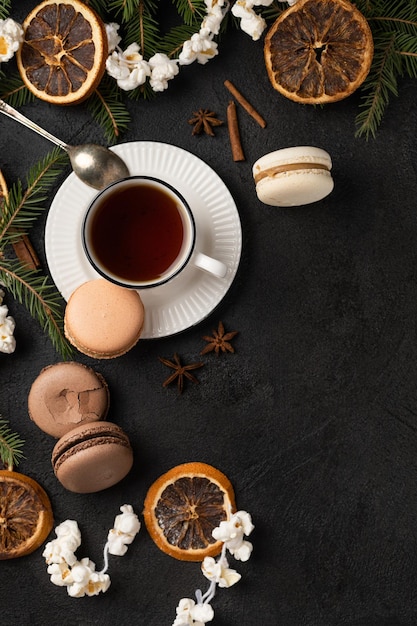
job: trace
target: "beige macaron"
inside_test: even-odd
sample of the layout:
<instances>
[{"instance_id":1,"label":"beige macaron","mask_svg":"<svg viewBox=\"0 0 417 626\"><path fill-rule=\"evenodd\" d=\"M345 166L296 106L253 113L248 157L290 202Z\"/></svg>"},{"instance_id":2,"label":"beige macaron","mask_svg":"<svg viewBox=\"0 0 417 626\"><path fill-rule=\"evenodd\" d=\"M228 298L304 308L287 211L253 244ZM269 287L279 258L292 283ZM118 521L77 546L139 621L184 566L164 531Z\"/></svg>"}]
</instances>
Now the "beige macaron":
<instances>
[{"instance_id":1,"label":"beige macaron","mask_svg":"<svg viewBox=\"0 0 417 626\"><path fill-rule=\"evenodd\" d=\"M79 286L71 295L66 306L64 320L64 329L67 339L82 353L93 358L102 359L109 359L123 355L138 343L142 331L144 320L144 307L141 299L137 291L121 287L103 279L94 279Z\"/></svg>"},{"instance_id":2,"label":"beige macaron","mask_svg":"<svg viewBox=\"0 0 417 626\"><path fill-rule=\"evenodd\" d=\"M330 155L323 149L311 146L297 146L280 149L265 155L257 160L253 166L253 175L256 187L256 192L259 200L267 205L285 207L300 206L316 202L326 197L334 189L334 182L331 174L332 162Z\"/></svg>"}]
</instances>

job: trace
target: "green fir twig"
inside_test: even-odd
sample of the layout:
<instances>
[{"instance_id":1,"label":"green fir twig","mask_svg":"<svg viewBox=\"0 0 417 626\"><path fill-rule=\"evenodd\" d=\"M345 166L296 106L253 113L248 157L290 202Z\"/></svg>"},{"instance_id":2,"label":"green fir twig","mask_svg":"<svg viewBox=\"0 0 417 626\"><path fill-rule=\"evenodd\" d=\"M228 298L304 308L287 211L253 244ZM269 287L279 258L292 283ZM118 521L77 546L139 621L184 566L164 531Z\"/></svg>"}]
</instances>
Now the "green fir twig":
<instances>
[{"instance_id":1,"label":"green fir twig","mask_svg":"<svg viewBox=\"0 0 417 626\"><path fill-rule=\"evenodd\" d=\"M27 270L19 261L0 259L0 281L19 303L25 306L33 318L37 320L42 328L48 335L56 351L60 353L63 359L69 359L74 352L65 337L63 330L63 318L61 301L61 296L57 293L55 285L51 283L49 278L37 270Z\"/></svg>"},{"instance_id":2,"label":"green fir twig","mask_svg":"<svg viewBox=\"0 0 417 626\"><path fill-rule=\"evenodd\" d=\"M1 84L1 98L9 103L12 107L18 108L36 100L35 97L25 86L19 74L15 73L9 76L4 75L0 76Z\"/></svg>"},{"instance_id":3,"label":"green fir twig","mask_svg":"<svg viewBox=\"0 0 417 626\"><path fill-rule=\"evenodd\" d=\"M43 329L49 336L55 349L65 358L69 358L72 353L72 349L66 339L63 330L62 300L54 285L47 276L38 270L27 269L19 260L9 257L9 246L23 234L27 234L36 219L45 208L49 190L68 163L68 156L56 147L54 150L31 169L28 173L25 190L20 180L11 187L8 198L0 214L0 281L16 300L25 306L33 318L37 320Z\"/></svg>"},{"instance_id":4,"label":"green fir twig","mask_svg":"<svg viewBox=\"0 0 417 626\"><path fill-rule=\"evenodd\" d=\"M11 0L1 0L0 3L0 19L5 19L9 16L11 8Z\"/></svg>"},{"instance_id":5,"label":"green fir twig","mask_svg":"<svg viewBox=\"0 0 417 626\"><path fill-rule=\"evenodd\" d=\"M24 440L21 439L18 434L11 431L8 421L0 416L0 459L5 467L11 472L15 466L16 467L21 459L25 458L23 454L22 448L24 444Z\"/></svg>"},{"instance_id":6,"label":"green fir twig","mask_svg":"<svg viewBox=\"0 0 417 626\"><path fill-rule=\"evenodd\" d=\"M88 107L92 116L95 120L102 128L107 142L111 144L128 128L131 119L116 82L109 77L105 77L98 88L88 101Z\"/></svg>"},{"instance_id":7,"label":"green fir twig","mask_svg":"<svg viewBox=\"0 0 417 626\"><path fill-rule=\"evenodd\" d=\"M194 26L199 23L200 23L204 16L205 15L206 7L204 0L194 0L192 3L188 0L173 0L179 15L180 15L186 25L190 25Z\"/></svg>"},{"instance_id":8,"label":"green fir twig","mask_svg":"<svg viewBox=\"0 0 417 626\"><path fill-rule=\"evenodd\" d=\"M372 31L374 42L374 57L370 72L361 89L363 94L360 106L361 112L356 116L357 136L375 137L391 97L398 96L398 85L401 78L406 77L417 78L417 0L359 0L354 2L367 19Z\"/></svg>"}]
</instances>

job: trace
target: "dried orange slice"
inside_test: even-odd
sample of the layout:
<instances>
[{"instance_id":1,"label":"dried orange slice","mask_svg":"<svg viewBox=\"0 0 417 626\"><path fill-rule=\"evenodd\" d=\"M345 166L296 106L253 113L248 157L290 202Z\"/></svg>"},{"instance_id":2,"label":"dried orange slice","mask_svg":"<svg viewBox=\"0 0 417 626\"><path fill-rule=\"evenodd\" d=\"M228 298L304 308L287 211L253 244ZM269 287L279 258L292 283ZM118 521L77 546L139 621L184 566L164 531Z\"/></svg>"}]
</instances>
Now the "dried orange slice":
<instances>
[{"instance_id":1,"label":"dried orange slice","mask_svg":"<svg viewBox=\"0 0 417 626\"><path fill-rule=\"evenodd\" d=\"M29 554L38 548L45 540L53 527L53 517L51 503L46 493L40 485L28 476L10 470L0 470L0 560L12 559Z\"/></svg>"},{"instance_id":2,"label":"dried orange slice","mask_svg":"<svg viewBox=\"0 0 417 626\"><path fill-rule=\"evenodd\" d=\"M373 56L373 43L372 34L367 20L357 8L347 0L299 0L299 2L283 12L271 27L266 36L264 50L265 62L269 78L274 88L288 98L300 103L315 104L335 102L352 94L364 81L370 69Z\"/></svg>"},{"instance_id":3,"label":"dried orange slice","mask_svg":"<svg viewBox=\"0 0 417 626\"><path fill-rule=\"evenodd\" d=\"M192 462L176 466L158 478L149 489L144 502L144 520L151 538L162 551L179 560L192 561L201 561L207 556L216 556L221 550L223 544L212 537L212 530L229 517L230 513L235 511L235 501L233 488L228 478L220 471L208 464L197 462Z\"/></svg>"},{"instance_id":4,"label":"dried orange slice","mask_svg":"<svg viewBox=\"0 0 417 626\"><path fill-rule=\"evenodd\" d=\"M87 98L98 85L103 75L108 51L107 36L104 24L94 11L79 0L45 0L32 10L23 23L24 41L17 54L17 62L20 74L27 88L37 97L50 103L65 105L75 104Z\"/></svg>"}]
</instances>

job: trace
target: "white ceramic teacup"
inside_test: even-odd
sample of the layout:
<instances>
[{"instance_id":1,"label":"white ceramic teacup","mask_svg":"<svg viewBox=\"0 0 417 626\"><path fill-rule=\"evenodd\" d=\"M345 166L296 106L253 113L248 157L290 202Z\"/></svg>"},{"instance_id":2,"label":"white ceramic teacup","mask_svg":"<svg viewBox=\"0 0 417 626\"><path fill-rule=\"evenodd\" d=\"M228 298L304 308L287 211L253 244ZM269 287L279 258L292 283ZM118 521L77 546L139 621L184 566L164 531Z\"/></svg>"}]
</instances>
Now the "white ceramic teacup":
<instances>
[{"instance_id":1,"label":"white ceramic teacup","mask_svg":"<svg viewBox=\"0 0 417 626\"><path fill-rule=\"evenodd\" d=\"M106 279L125 287L140 289L159 286L177 276L189 263L220 278L227 274L227 266L222 262L195 250L196 228L192 211L184 197L169 184L159 179L147 176L132 176L111 184L95 196L87 209L82 225L82 242L87 258L95 270Z\"/></svg>"}]
</instances>

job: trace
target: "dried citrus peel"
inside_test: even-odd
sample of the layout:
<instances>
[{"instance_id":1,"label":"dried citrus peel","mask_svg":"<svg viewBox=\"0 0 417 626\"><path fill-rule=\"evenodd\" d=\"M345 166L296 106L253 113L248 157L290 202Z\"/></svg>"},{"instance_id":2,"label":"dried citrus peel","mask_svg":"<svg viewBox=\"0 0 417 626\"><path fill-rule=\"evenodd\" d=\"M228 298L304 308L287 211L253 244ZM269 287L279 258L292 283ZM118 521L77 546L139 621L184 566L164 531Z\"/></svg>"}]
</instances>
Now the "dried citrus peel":
<instances>
[{"instance_id":1,"label":"dried citrus peel","mask_svg":"<svg viewBox=\"0 0 417 626\"><path fill-rule=\"evenodd\" d=\"M25 475L9 470L0 470L0 560L12 559L30 554L41 546L51 530L53 525L53 519L51 503L45 491L37 482Z\"/></svg>"},{"instance_id":2,"label":"dried citrus peel","mask_svg":"<svg viewBox=\"0 0 417 626\"><path fill-rule=\"evenodd\" d=\"M54 104L67 105L78 103L90 96L99 83L104 73L108 49L108 42L104 23L93 10L79 0L45 0L30 12L23 24L24 34L24 41L17 55L18 69L27 88L38 98Z\"/></svg>"},{"instance_id":3,"label":"dried citrus peel","mask_svg":"<svg viewBox=\"0 0 417 626\"><path fill-rule=\"evenodd\" d=\"M290 7L279 16L266 35L264 53L267 72L273 87L285 96L297 102L308 104L314 104L334 102L349 96L363 83L370 69L373 56L373 42L371 30L367 21L360 11L348 0L299 0L296 4Z\"/></svg>"},{"instance_id":4,"label":"dried citrus peel","mask_svg":"<svg viewBox=\"0 0 417 626\"><path fill-rule=\"evenodd\" d=\"M195 462L176 466L158 478L149 489L144 504L144 520L150 536L161 550L179 560L200 561L206 556L213 556L220 553L223 543L212 536L212 531L235 510L235 501L233 488L229 480L222 472L207 464Z\"/></svg>"}]
</instances>

